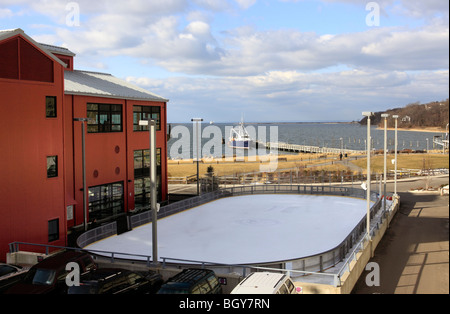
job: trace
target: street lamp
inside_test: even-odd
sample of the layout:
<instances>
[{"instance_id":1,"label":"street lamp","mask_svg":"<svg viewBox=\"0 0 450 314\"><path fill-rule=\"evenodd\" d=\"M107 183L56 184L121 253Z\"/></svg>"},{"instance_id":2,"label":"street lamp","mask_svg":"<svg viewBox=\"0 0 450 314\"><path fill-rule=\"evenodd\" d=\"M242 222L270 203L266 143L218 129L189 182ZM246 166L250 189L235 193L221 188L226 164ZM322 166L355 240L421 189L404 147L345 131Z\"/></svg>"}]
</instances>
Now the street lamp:
<instances>
[{"instance_id":1,"label":"street lamp","mask_svg":"<svg viewBox=\"0 0 450 314\"><path fill-rule=\"evenodd\" d=\"M384 118L384 182L383 180L384 186L384 212L386 212L386 197L387 199L386 190L387 170L387 119L389 116L389 114L382 114L381 117Z\"/></svg>"},{"instance_id":2,"label":"street lamp","mask_svg":"<svg viewBox=\"0 0 450 314\"><path fill-rule=\"evenodd\" d=\"M395 170L394 177L394 197L396 198L398 197L397 192L397 163L398 165L397 159L398 141L398 120L399 116L398 115L394 115L392 116L395 120L395 165L394 172Z\"/></svg>"},{"instance_id":3,"label":"street lamp","mask_svg":"<svg viewBox=\"0 0 450 314\"><path fill-rule=\"evenodd\" d=\"M371 153L371 136L370 132L371 122L371 116L373 116L373 112L363 112L362 115L367 117L367 184L366 182L367 190L367 197L366 195L367 203L366 201L367 207L366 221L367 225L366 227L367 229L367 235L369 240L371 239L370 232L370 204L371 182L371 159L370 161Z\"/></svg>"},{"instance_id":4,"label":"street lamp","mask_svg":"<svg viewBox=\"0 0 450 314\"><path fill-rule=\"evenodd\" d=\"M152 248L153 264L156 265L158 264L158 253L157 230L157 214L158 210L157 206L156 179L156 130L156 120L140 120L139 123L140 126L149 126L149 146L150 168L150 208L152 212Z\"/></svg>"},{"instance_id":5,"label":"street lamp","mask_svg":"<svg viewBox=\"0 0 450 314\"><path fill-rule=\"evenodd\" d=\"M86 174L86 167L85 146L85 123L90 119L86 118L74 118L73 121L80 122L81 122L82 142L82 169L83 191L83 215L84 227L84 231L87 231L88 227L87 222L87 199L86 195L87 191Z\"/></svg>"},{"instance_id":6,"label":"street lamp","mask_svg":"<svg viewBox=\"0 0 450 314\"><path fill-rule=\"evenodd\" d=\"M198 140L200 135L199 128L199 124L204 120L201 118L195 118L191 119L192 122L196 122L196 154L197 172L197 195L200 195L199 186L199 156L200 154L199 149L200 145L199 144L199 140Z\"/></svg>"}]
</instances>

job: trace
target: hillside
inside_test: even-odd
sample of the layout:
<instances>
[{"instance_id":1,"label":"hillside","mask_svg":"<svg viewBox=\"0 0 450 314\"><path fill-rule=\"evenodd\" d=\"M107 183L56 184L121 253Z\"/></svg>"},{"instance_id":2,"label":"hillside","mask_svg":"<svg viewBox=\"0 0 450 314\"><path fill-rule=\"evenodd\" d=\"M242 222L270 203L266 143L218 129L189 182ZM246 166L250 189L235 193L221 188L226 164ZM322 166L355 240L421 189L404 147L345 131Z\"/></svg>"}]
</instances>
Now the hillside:
<instances>
[{"instance_id":1,"label":"hillside","mask_svg":"<svg viewBox=\"0 0 450 314\"><path fill-rule=\"evenodd\" d=\"M390 115L399 115L398 123L398 127L404 129L417 129L438 128L444 131L449 121L449 99L443 101L438 101L427 103L428 104L413 103L401 108L390 109L384 112L376 112L371 120L371 124L384 127L384 120L381 116L381 114L386 113ZM395 127L394 119L388 119L388 128L392 128ZM363 125L367 125L367 119L365 116L359 123Z\"/></svg>"}]
</instances>

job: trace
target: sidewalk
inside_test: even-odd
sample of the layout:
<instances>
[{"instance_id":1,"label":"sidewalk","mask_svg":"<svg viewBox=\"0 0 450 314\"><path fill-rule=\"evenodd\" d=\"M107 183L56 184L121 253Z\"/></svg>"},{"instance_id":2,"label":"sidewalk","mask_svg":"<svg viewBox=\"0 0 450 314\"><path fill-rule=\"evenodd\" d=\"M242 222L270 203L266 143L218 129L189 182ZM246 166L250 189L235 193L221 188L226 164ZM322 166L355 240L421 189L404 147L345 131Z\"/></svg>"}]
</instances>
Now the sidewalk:
<instances>
[{"instance_id":1,"label":"sidewalk","mask_svg":"<svg viewBox=\"0 0 450 314\"><path fill-rule=\"evenodd\" d=\"M364 281L368 273L364 271L352 292L356 294L371 294L375 293L388 294L449 294L449 197L440 195L436 192L410 192L412 187L418 186L422 182L406 182L397 184L401 202L400 209L375 252L374 256L370 262L377 262L380 267L380 287L368 287ZM448 178L433 179L435 185L448 183Z\"/></svg>"}]
</instances>

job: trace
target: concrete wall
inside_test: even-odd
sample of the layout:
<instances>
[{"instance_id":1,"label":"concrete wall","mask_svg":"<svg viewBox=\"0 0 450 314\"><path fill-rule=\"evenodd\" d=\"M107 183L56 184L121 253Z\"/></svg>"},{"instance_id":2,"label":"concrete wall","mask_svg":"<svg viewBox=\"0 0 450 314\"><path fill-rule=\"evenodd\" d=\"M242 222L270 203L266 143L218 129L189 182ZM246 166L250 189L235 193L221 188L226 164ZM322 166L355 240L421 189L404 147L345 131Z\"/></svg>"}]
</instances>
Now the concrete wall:
<instances>
[{"instance_id":1,"label":"concrete wall","mask_svg":"<svg viewBox=\"0 0 450 314\"><path fill-rule=\"evenodd\" d=\"M349 271L344 273L341 277L341 287L335 287L331 285L316 284L312 283L297 282L293 283L297 286L302 287L302 294L350 294L360 277L369 261L373 256L376 248L383 237L386 231L389 227L389 225L399 208L400 204L400 198L394 201L393 210L389 212L388 218L383 220L375 234L372 238L370 242L365 242L363 250L360 250L356 255L356 261L354 258L349 264Z\"/></svg>"}]
</instances>

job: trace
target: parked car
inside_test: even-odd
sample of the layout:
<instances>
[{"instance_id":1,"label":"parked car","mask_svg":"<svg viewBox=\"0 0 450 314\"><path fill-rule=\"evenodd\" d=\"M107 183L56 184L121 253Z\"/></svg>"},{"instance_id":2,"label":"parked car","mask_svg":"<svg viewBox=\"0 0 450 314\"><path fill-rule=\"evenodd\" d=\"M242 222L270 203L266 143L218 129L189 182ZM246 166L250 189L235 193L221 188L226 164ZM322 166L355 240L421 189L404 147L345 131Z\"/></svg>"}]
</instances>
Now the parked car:
<instances>
[{"instance_id":1,"label":"parked car","mask_svg":"<svg viewBox=\"0 0 450 314\"><path fill-rule=\"evenodd\" d=\"M297 294L296 288L290 277L284 274L267 272L255 272L250 274L237 285L231 292L231 294Z\"/></svg>"},{"instance_id":2,"label":"parked car","mask_svg":"<svg viewBox=\"0 0 450 314\"><path fill-rule=\"evenodd\" d=\"M5 291L6 294L66 294L68 287L66 283L66 278L69 273L66 269L67 264L73 262L79 264L80 278L98 267L97 266L91 256L87 253L72 251L65 251L49 257L31 267L23 279Z\"/></svg>"},{"instance_id":3,"label":"parked car","mask_svg":"<svg viewBox=\"0 0 450 314\"><path fill-rule=\"evenodd\" d=\"M186 269L171 278L164 284L158 292L158 294L222 294L222 288L217 277L214 272L214 271L206 269L199 269L189 268L191 269Z\"/></svg>"},{"instance_id":4,"label":"parked car","mask_svg":"<svg viewBox=\"0 0 450 314\"><path fill-rule=\"evenodd\" d=\"M8 264L0 263L0 293L1 293L22 279L25 275L29 269L30 268L23 267L21 266Z\"/></svg>"},{"instance_id":5,"label":"parked car","mask_svg":"<svg viewBox=\"0 0 450 314\"><path fill-rule=\"evenodd\" d=\"M79 286L73 286L68 288L68 294L149 294L156 293L163 283L162 276L153 271L132 271L124 269L114 268L100 268L84 276Z\"/></svg>"}]
</instances>

